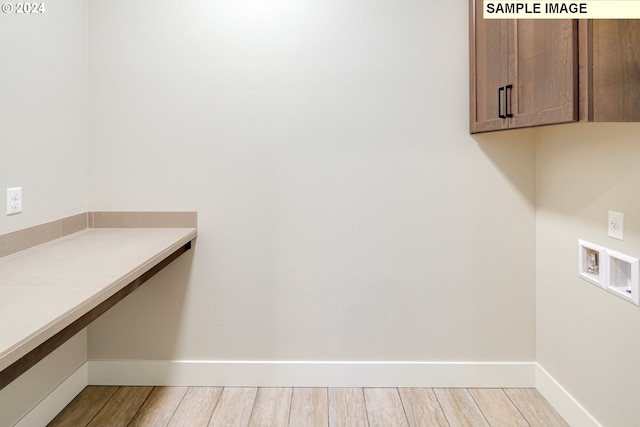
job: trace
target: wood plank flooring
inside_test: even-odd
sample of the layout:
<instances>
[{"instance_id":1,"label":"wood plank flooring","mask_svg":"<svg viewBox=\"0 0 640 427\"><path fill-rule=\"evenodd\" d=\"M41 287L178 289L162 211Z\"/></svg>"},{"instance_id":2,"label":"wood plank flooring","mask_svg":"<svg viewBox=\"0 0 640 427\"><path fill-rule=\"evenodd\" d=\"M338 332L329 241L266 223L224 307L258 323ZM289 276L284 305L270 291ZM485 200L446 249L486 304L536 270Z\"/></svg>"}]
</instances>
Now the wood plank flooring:
<instances>
[{"instance_id":1,"label":"wood plank flooring","mask_svg":"<svg viewBox=\"0 0 640 427\"><path fill-rule=\"evenodd\" d=\"M536 389L393 388L261 388L239 387L144 387L88 386L48 425L54 427L115 427L138 426L162 427L166 426L203 427L233 426L286 427L426 427L430 426L443 427L569 427L566 423Z\"/></svg>"}]
</instances>

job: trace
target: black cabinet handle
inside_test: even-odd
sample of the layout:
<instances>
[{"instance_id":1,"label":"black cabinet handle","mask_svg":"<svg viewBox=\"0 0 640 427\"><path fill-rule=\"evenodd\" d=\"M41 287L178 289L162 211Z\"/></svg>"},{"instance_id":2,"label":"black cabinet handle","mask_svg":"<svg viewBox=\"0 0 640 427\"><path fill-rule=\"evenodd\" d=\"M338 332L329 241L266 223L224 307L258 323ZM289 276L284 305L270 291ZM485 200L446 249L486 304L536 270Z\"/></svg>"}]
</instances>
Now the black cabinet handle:
<instances>
[{"instance_id":1,"label":"black cabinet handle","mask_svg":"<svg viewBox=\"0 0 640 427\"><path fill-rule=\"evenodd\" d=\"M513 114L511 110L511 102L510 104L511 97L511 93L513 88L513 84L508 84L510 85L505 86L505 117L513 117Z\"/></svg>"},{"instance_id":2,"label":"black cabinet handle","mask_svg":"<svg viewBox=\"0 0 640 427\"><path fill-rule=\"evenodd\" d=\"M502 93L505 92L506 94L506 87L499 87L498 92L498 117L504 119L508 116L507 115L502 113ZM505 97L505 102L506 100L506 95ZM506 113L506 107L505 109L505 113Z\"/></svg>"}]
</instances>

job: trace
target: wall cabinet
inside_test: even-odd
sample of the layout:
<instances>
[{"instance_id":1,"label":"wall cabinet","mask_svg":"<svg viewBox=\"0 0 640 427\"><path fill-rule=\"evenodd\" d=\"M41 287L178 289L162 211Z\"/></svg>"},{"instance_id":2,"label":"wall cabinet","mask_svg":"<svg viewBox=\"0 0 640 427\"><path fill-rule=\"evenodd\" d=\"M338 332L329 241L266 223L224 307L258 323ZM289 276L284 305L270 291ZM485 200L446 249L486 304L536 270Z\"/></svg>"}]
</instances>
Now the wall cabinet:
<instances>
[{"instance_id":1,"label":"wall cabinet","mask_svg":"<svg viewBox=\"0 0 640 427\"><path fill-rule=\"evenodd\" d=\"M640 20L485 20L482 16L482 1L470 0L470 129L472 133L580 121L640 121Z\"/></svg>"}]
</instances>

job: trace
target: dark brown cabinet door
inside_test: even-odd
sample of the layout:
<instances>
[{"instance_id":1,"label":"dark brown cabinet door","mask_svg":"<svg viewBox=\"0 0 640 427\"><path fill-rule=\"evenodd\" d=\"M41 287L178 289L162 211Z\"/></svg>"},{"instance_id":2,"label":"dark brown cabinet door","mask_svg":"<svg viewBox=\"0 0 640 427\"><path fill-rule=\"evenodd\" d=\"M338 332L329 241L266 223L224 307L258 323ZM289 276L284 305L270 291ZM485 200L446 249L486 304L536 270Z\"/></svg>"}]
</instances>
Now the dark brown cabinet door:
<instances>
[{"instance_id":1,"label":"dark brown cabinet door","mask_svg":"<svg viewBox=\"0 0 640 427\"><path fill-rule=\"evenodd\" d=\"M592 110L589 120L603 122L640 122L640 20L594 20L586 24L591 26L590 43L594 47L590 51L592 58L592 74L591 87L592 101L591 106Z\"/></svg>"},{"instance_id":2,"label":"dark brown cabinet door","mask_svg":"<svg viewBox=\"0 0 640 427\"><path fill-rule=\"evenodd\" d=\"M482 15L481 1L475 10L476 1L472 1L469 7L472 7L470 23L471 27L470 48L470 76L471 98L470 110L471 132L481 132L504 129L508 128L508 122L499 116L499 97L504 95L499 92L499 88L504 87L508 80L508 40L509 24L507 20L483 20Z\"/></svg>"},{"instance_id":3,"label":"dark brown cabinet door","mask_svg":"<svg viewBox=\"0 0 640 427\"><path fill-rule=\"evenodd\" d=\"M577 20L512 20L512 51L510 59L509 83L513 85L513 116L510 120L509 128L516 128L578 121L578 71Z\"/></svg>"}]
</instances>

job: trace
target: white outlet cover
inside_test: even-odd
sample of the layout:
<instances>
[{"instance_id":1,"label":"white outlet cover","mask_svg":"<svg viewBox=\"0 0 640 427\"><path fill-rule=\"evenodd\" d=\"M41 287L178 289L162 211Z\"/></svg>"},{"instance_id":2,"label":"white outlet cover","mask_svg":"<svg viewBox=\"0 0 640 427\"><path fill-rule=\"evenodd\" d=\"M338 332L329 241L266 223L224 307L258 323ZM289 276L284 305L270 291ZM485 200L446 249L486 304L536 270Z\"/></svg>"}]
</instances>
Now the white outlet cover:
<instances>
[{"instance_id":1,"label":"white outlet cover","mask_svg":"<svg viewBox=\"0 0 640 427\"><path fill-rule=\"evenodd\" d=\"M624 214L621 212L612 211L608 211L608 236L616 239L623 240L624 226Z\"/></svg>"},{"instance_id":2,"label":"white outlet cover","mask_svg":"<svg viewBox=\"0 0 640 427\"><path fill-rule=\"evenodd\" d=\"M22 187L17 187L13 188L7 188L7 215L17 214L22 212Z\"/></svg>"}]
</instances>

